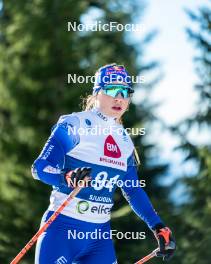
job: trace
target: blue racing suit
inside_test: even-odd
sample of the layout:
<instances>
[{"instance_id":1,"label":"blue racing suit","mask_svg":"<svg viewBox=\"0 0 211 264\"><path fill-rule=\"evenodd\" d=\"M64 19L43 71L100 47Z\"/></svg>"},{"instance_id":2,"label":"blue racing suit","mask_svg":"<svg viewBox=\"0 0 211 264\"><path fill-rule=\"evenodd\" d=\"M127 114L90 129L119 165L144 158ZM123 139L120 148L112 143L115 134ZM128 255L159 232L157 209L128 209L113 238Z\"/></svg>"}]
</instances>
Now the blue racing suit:
<instances>
[{"instance_id":1,"label":"blue racing suit","mask_svg":"<svg viewBox=\"0 0 211 264\"><path fill-rule=\"evenodd\" d=\"M52 185L53 188L50 199L50 204L42 219L42 223L46 221L67 197L67 196L73 189L67 186L65 178L65 173L79 167L92 167L91 175L93 183L90 187L83 188L75 198L64 208L62 212L38 240L36 248L35 261L36 264L60 263L109 264L117 263L112 238L101 235L110 233L110 214L113 203L113 195L117 186L122 189L123 194L136 214L152 229L157 223L163 223L152 206L148 197L138 182L138 178L133 153L135 149L130 137L122 125L117 123L115 119L105 115L96 108L92 109L93 110L74 113L69 115L61 116L57 124L53 127L52 132L41 153L32 166L32 174L34 178L42 181L47 184ZM97 237L92 238L91 234L97 234Z\"/></svg>"}]
</instances>

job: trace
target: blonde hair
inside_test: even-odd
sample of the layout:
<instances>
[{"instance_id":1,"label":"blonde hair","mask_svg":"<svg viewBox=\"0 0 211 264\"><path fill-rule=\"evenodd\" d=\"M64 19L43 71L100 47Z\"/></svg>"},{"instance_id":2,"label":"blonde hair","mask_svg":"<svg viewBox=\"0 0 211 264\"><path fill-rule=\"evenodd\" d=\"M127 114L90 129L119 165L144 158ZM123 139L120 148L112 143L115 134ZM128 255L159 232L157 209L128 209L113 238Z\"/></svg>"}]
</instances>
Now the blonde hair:
<instances>
[{"instance_id":1,"label":"blonde hair","mask_svg":"<svg viewBox=\"0 0 211 264\"><path fill-rule=\"evenodd\" d=\"M84 111L88 111L94 108L95 104L96 96L98 95L93 95L91 94L84 98L82 98L82 110Z\"/></svg>"}]
</instances>

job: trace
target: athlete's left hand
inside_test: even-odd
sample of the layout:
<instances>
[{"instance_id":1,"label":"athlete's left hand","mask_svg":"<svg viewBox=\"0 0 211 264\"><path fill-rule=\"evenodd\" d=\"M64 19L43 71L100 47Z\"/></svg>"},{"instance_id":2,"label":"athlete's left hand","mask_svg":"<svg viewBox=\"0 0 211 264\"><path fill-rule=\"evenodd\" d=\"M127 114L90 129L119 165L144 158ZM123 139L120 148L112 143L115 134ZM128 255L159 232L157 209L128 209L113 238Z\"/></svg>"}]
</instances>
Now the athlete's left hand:
<instances>
[{"instance_id":1,"label":"athlete's left hand","mask_svg":"<svg viewBox=\"0 0 211 264\"><path fill-rule=\"evenodd\" d=\"M162 260L168 261L173 255L176 249L176 243L174 238L173 238L171 230L167 227L166 227L162 224L158 224L153 228L153 232L158 242L159 247L160 251L157 254L158 257L162 257L164 259Z\"/></svg>"},{"instance_id":2,"label":"athlete's left hand","mask_svg":"<svg viewBox=\"0 0 211 264\"><path fill-rule=\"evenodd\" d=\"M81 168L76 168L75 170L69 171L69 172L65 174L65 177L68 187L72 187L74 188L78 186L83 187L85 187L90 186L91 176L90 177L91 169L90 167L83 167Z\"/></svg>"}]
</instances>

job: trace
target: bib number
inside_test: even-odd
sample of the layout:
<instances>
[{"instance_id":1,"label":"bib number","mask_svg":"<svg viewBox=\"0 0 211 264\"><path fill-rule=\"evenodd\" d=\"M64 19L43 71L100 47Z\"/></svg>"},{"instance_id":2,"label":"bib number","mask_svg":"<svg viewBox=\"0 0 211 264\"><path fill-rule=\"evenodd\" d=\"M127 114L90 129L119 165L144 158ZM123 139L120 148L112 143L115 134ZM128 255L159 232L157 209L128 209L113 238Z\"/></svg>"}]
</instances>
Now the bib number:
<instances>
[{"instance_id":1,"label":"bib number","mask_svg":"<svg viewBox=\"0 0 211 264\"><path fill-rule=\"evenodd\" d=\"M117 181L120 176L121 175L117 175L112 178L108 179L108 173L104 171L103 171L99 173L98 173L94 181L93 188L96 190L100 190L104 188L104 187L109 189L109 192L112 192L112 190Z\"/></svg>"}]
</instances>

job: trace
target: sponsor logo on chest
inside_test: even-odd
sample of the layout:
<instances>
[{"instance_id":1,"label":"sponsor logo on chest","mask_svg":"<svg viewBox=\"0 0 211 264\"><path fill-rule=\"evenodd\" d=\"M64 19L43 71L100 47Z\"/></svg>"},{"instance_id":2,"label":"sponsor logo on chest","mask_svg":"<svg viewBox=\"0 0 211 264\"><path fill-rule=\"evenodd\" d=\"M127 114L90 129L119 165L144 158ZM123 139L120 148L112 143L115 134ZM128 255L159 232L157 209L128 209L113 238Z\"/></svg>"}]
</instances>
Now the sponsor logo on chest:
<instances>
[{"instance_id":1,"label":"sponsor logo on chest","mask_svg":"<svg viewBox=\"0 0 211 264\"><path fill-rule=\"evenodd\" d=\"M100 161L103 162L113 164L118 166L125 167L126 166L125 162L124 162L120 160L114 160L121 158L122 155L119 147L112 136L113 135L109 135L105 140L104 145L104 157L100 157Z\"/></svg>"},{"instance_id":2,"label":"sponsor logo on chest","mask_svg":"<svg viewBox=\"0 0 211 264\"><path fill-rule=\"evenodd\" d=\"M106 139L104 145L104 155L108 157L115 158L119 158L121 157L121 153L120 149L115 141L111 135L109 135Z\"/></svg>"}]
</instances>

